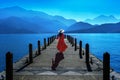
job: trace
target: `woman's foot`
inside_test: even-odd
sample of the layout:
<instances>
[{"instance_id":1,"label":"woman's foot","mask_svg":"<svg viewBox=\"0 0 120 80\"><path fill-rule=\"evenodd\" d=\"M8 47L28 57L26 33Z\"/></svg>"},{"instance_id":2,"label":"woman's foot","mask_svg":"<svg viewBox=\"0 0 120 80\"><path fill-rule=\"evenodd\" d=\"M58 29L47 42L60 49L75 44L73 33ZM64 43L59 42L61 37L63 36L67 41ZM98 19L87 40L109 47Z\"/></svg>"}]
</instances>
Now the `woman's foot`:
<instances>
[{"instance_id":1,"label":"woman's foot","mask_svg":"<svg viewBox=\"0 0 120 80\"><path fill-rule=\"evenodd\" d=\"M51 70L56 71L56 70L52 65Z\"/></svg>"},{"instance_id":2,"label":"woman's foot","mask_svg":"<svg viewBox=\"0 0 120 80\"><path fill-rule=\"evenodd\" d=\"M56 69L54 67L55 62L53 58L52 59L52 67L51 68L54 72Z\"/></svg>"}]
</instances>

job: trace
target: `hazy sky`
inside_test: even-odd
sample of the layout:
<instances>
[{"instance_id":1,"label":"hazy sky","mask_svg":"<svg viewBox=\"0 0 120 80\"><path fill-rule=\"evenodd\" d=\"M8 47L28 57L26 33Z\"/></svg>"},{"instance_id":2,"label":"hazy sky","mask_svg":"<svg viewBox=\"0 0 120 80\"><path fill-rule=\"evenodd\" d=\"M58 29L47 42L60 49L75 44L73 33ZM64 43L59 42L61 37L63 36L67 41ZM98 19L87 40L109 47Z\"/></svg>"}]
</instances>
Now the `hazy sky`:
<instances>
[{"instance_id":1,"label":"hazy sky","mask_svg":"<svg viewBox=\"0 0 120 80\"><path fill-rule=\"evenodd\" d=\"M45 12L51 15L59 15L63 16L67 18L72 18L78 20L84 20L88 18L93 18L99 15L113 15L118 18L120 17L120 0L0 0L0 5L1 9L2 7L19 6L24 8L27 9L37 10Z\"/></svg>"}]
</instances>

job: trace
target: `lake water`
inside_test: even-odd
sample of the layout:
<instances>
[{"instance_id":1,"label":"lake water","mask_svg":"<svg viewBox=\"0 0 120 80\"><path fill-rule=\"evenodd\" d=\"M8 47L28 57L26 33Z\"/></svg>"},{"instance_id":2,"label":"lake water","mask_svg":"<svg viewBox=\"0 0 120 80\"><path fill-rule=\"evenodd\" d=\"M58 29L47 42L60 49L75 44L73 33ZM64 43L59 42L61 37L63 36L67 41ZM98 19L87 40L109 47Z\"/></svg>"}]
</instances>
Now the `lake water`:
<instances>
[{"instance_id":1,"label":"lake water","mask_svg":"<svg viewBox=\"0 0 120 80\"><path fill-rule=\"evenodd\" d=\"M81 40L83 42L83 46L85 49L85 44L88 43L89 43L90 47L90 53L94 54L96 56L100 59L103 60L103 53L107 52L110 53L110 58L111 56L110 60L111 60L110 62L111 66L115 71L120 72L120 66L119 68L120 64L120 57L119 59L120 55L120 34L71 34L72 36L78 39L77 42L79 42Z\"/></svg>"},{"instance_id":2,"label":"lake water","mask_svg":"<svg viewBox=\"0 0 120 80\"><path fill-rule=\"evenodd\" d=\"M78 43L81 39L83 42L83 47L85 47L85 44L88 43L90 44L90 52L95 55L100 59L102 60L103 58L103 53L105 52L109 52L111 56L111 66L115 71L120 72L120 67L119 69L120 63L120 57L119 59L120 55L120 34L70 34L74 37L77 38ZM15 62L20 59L27 54L28 54L28 47L29 43L32 43L33 45L33 49L36 49L37 47L37 41L40 40L43 45L43 40L44 38L48 38L50 36L54 34L0 34L0 71L4 70L5 68L5 54L9 51L13 53L14 54L13 58L14 56L14 62Z\"/></svg>"},{"instance_id":3,"label":"lake water","mask_svg":"<svg viewBox=\"0 0 120 80\"><path fill-rule=\"evenodd\" d=\"M28 47L30 42L31 43L33 44L33 47L34 51L37 47L37 41L39 40L41 41L41 45L43 45L43 42L44 38L47 38L53 35L54 34L0 34L0 71L4 70L5 68L5 54L9 51L13 53L13 58L14 62L15 62L23 57L28 54L29 50Z\"/></svg>"}]
</instances>

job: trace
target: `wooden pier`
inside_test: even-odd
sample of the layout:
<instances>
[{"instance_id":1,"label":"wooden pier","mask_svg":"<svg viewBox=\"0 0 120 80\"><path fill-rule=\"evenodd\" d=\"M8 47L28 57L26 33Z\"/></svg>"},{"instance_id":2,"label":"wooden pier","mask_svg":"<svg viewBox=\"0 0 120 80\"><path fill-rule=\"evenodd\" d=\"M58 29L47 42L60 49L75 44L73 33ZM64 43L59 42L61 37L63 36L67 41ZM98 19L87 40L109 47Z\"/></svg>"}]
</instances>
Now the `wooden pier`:
<instances>
[{"instance_id":1,"label":"wooden pier","mask_svg":"<svg viewBox=\"0 0 120 80\"><path fill-rule=\"evenodd\" d=\"M13 80L106 80L110 80L106 78L104 79L102 79L106 76L104 76L107 72L108 75L112 71L111 69L106 72L105 71L103 68L104 67L108 67L109 70L109 65L103 65L103 61L102 63L98 58L97 59L94 55L90 54L89 49L89 44L86 44L86 49L83 49L82 46L81 47L76 47L76 43L75 43L71 43L74 42L72 39L72 41L65 39L65 43L66 43L68 47L66 51L64 53L64 57L65 57L60 63L56 70L57 71L52 71L51 68L52 62L52 58L55 58L55 55L58 51L56 47L58 40L54 38L55 39L52 39L48 38L48 44L47 44L45 39L44 42L45 40L44 45L45 47L40 48L40 41L38 41L38 48L36 51L32 51L32 44L29 45L29 52L32 57L28 56L28 55L24 57L24 58L13 64L13 74ZM80 40L80 45L83 45L82 44L82 42ZM103 76L103 71L105 73ZM111 76L107 75L107 77L109 77ZM12 80L12 79L8 79L8 80ZM85 54L89 53L88 54L88 55ZM105 56L107 54L106 52ZM32 60L29 59L33 58L32 59ZM109 59L109 54L108 57ZM89 57L88 59L86 58ZM104 63L106 64L105 61ZM10 73L9 70L8 72ZM75 41L76 42L76 38ZM33 53L35 54L32 54Z\"/></svg>"}]
</instances>

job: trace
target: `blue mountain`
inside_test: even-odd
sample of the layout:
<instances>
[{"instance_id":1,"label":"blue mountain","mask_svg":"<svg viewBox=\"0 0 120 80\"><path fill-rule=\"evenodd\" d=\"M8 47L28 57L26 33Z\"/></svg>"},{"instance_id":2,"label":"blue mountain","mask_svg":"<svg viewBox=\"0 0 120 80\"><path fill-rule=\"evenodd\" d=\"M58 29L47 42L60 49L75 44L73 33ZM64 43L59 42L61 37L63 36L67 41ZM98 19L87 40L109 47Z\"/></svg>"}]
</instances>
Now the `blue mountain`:
<instances>
[{"instance_id":1,"label":"blue mountain","mask_svg":"<svg viewBox=\"0 0 120 80\"><path fill-rule=\"evenodd\" d=\"M82 22L78 22L72 25L68 28L67 29L66 33L67 32L71 32L72 31L73 32L77 30L82 30L86 29L93 28L93 25L92 25L88 23Z\"/></svg>"},{"instance_id":2,"label":"blue mountain","mask_svg":"<svg viewBox=\"0 0 120 80\"><path fill-rule=\"evenodd\" d=\"M32 32L39 33L44 32L57 32L59 29L63 28L61 29L67 29L68 27L69 26L77 22L75 20L67 19L63 18L65 17L59 16L60 17L56 16L52 16L47 14L43 12L37 11L27 10L18 6L14 6L12 7L4 8L0 9L0 27L2 24L2 27L7 28L9 24L9 27L13 27L10 29L17 29L19 26L22 30L23 28L26 32L27 31L31 32L31 28L32 30ZM4 31L4 32L8 33L5 31ZM0 31L1 33L1 29ZM18 24L20 25L17 25Z\"/></svg>"},{"instance_id":3,"label":"blue mountain","mask_svg":"<svg viewBox=\"0 0 120 80\"><path fill-rule=\"evenodd\" d=\"M85 30L85 32L98 33L120 33L120 22L118 23L109 23L100 25L90 29Z\"/></svg>"},{"instance_id":4,"label":"blue mountain","mask_svg":"<svg viewBox=\"0 0 120 80\"><path fill-rule=\"evenodd\" d=\"M36 28L40 27L35 24L33 24L21 19L22 18L14 17L10 17L6 19L3 19L1 23L0 24L0 33L36 33L39 31L37 30L36 32ZM28 25L29 25L29 26L28 27ZM33 27L34 26L36 27Z\"/></svg>"},{"instance_id":5,"label":"blue mountain","mask_svg":"<svg viewBox=\"0 0 120 80\"><path fill-rule=\"evenodd\" d=\"M51 17L47 14L42 12L37 11L27 10L18 6L12 6L14 7L9 7L0 9L0 18L7 18L12 16L19 17L34 17L35 16L44 18L48 18Z\"/></svg>"},{"instance_id":6,"label":"blue mountain","mask_svg":"<svg viewBox=\"0 0 120 80\"><path fill-rule=\"evenodd\" d=\"M116 18L112 15L109 16L101 15L93 19L87 19L83 22L86 22L92 24L98 24L101 25L99 24L111 23L115 23L120 22L120 20Z\"/></svg>"},{"instance_id":7,"label":"blue mountain","mask_svg":"<svg viewBox=\"0 0 120 80\"><path fill-rule=\"evenodd\" d=\"M72 26L70 31L67 31L67 32L71 32L71 33L120 33L120 22L119 23L107 23L107 24L102 24L102 25L90 25L88 28L81 29L80 27L81 27L81 25L77 25L78 27L77 29L74 29L74 28L76 28L76 26ZM88 23L87 24L86 23L83 24L88 25ZM84 25L82 27L84 27ZM69 30L69 27L68 30ZM76 24L77 24L77 23ZM74 25L75 25L75 24ZM91 28L90 27L91 27ZM73 30L72 30L73 29Z\"/></svg>"},{"instance_id":8,"label":"blue mountain","mask_svg":"<svg viewBox=\"0 0 120 80\"><path fill-rule=\"evenodd\" d=\"M65 19L64 17L56 15L57 16L53 16L53 19L56 20L60 21L62 23L66 24L66 26L70 26L75 23L77 22L73 19Z\"/></svg>"}]
</instances>

